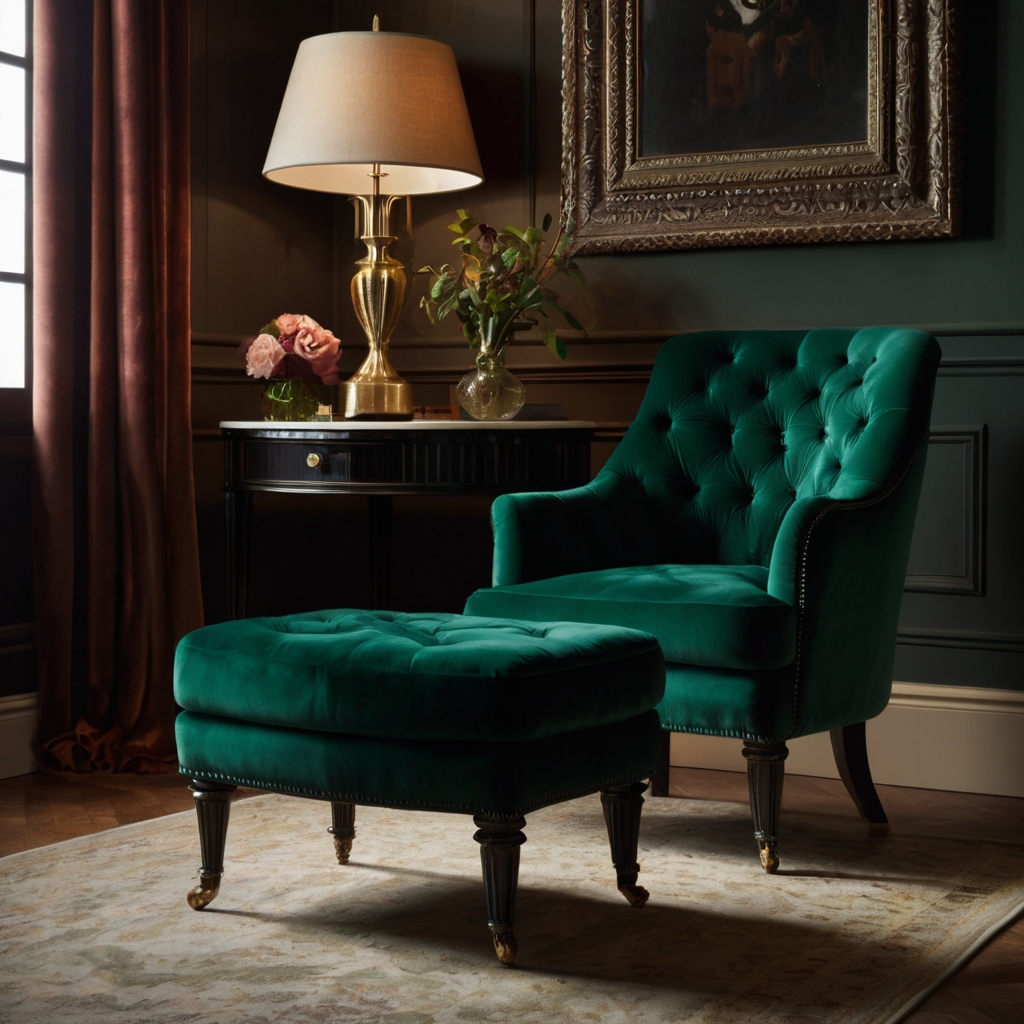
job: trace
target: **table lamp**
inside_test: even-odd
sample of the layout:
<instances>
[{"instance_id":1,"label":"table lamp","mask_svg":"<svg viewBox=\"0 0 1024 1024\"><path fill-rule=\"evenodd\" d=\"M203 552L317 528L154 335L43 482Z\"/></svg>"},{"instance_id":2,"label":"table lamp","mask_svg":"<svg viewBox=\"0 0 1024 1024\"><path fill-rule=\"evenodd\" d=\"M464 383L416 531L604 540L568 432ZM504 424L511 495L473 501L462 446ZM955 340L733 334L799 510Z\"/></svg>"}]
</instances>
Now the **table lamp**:
<instances>
[{"instance_id":1,"label":"table lamp","mask_svg":"<svg viewBox=\"0 0 1024 1024\"><path fill-rule=\"evenodd\" d=\"M356 209L356 231L368 249L350 285L354 307L369 344L369 354L352 378L342 385L346 419L410 419L413 412L412 387L391 367L387 347L400 313L407 283L403 265L387 253L396 238L390 232L390 213L397 199L412 195L465 189L484 180L453 51L446 45L425 37L379 31L376 16L373 31L332 33L307 38L299 45L263 171L267 179L295 187L350 195Z\"/></svg>"}]
</instances>

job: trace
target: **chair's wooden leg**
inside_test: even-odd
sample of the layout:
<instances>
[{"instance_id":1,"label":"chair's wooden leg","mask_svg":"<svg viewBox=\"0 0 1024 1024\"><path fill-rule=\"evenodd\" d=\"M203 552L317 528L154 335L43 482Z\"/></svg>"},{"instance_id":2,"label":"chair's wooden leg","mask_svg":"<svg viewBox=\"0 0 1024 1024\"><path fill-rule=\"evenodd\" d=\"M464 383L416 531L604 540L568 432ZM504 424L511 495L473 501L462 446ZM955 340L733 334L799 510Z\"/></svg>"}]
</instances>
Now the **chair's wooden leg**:
<instances>
[{"instance_id":1,"label":"chair's wooden leg","mask_svg":"<svg viewBox=\"0 0 1024 1024\"><path fill-rule=\"evenodd\" d=\"M885 831L889 823L872 779L866 745L866 730L864 721L829 731L838 771L861 816L869 822L873 831Z\"/></svg>"},{"instance_id":2,"label":"chair's wooden leg","mask_svg":"<svg viewBox=\"0 0 1024 1024\"><path fill-rule=\"evenodd\" d=\"M641 794L648 788L644 782L606 788L601 791L601 800L611 848L612 860L616 870L618 889L632 906L642 908L650 897L648 891L637 884L639 869L637 858L638 842L641 812L644 801Z\"/></svg>"},{"instance_id":3,"label":"chair's wooden leg","mask_svg":"<svg viewBox=\"0 0 1024 1024\"><path fill-rule=\"evenodd\" d=\"M480 844L488 922L497 956L501 964L510 965L515 961L517 946L513 929L520 854L519 847L527 840L522 830L526 823L524 818L494 818L477 815L473 820L478 829L473 838Z\"/></svg>"},{"instance_id":4,"label":"chair's wooden leg","mask_svg":"<svg viewBox=\"0 0 1024 1024\"><path fill-rule=\"evenodd\" d=\"M187 895L188 904L197 911L205 908L218 894L223 872L223 860L229 816L230 794L237 787L193 778L190 788L193 793L197 814L201 852L201 864L198 884Z\"/></svg>"},{"instance_id":5,"label":"chair's wooden leg","mask_svg":"<svg viewBox=\"0 0 1024 1024\"><path fill-rule=\"evenodd\" d=\"M650 796L669 796L670 770L670 749L671 731L663 729L661 735L656 772L650 779Z\"/></svg>"},{"instance_id":6,"label":"chair's wooden leg","mask_svg":"<svg viewBox=\"0 0 1024 1024\"><path fill-rule=\"evenodd\" d=\"M772 744L761 744L746 740L742 752L747 761L749 794L756 838L762 865L767 874L775 873L780 865L777 851L778 831L785 774L784 763L789 751L784 743Z\"/></svg>"},{"instance_id":7,"label":"chair's wooden leg","mask_svg":"<svg viewBox=\"0 0 1024 1024\"><path fill-rule=\"evenodd\" d=\"M332 825L328 828L328 832L333 835L334 847L338 862L343 865L348 863L355 834L355 804L346 802L332 801Z\"/></svg>"}]
</instances>

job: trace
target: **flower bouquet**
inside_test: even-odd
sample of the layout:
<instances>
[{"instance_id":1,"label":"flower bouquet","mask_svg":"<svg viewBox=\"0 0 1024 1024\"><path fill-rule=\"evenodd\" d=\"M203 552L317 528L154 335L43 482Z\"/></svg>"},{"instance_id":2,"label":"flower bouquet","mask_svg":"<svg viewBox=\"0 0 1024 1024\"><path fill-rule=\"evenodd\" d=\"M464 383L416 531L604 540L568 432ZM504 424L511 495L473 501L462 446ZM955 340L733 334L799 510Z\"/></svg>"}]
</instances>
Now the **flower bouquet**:
<instances>
[{"instance_id":1,"label":"flower bouquet","mask_svg":"<svg viewBox=\"0 0 1024 1024\"><path fill-rule=\"evenodd\" d=\"M543 285L556 274L564 274L582 288L585 282L582 273L569 256L570 236L560 227L553 243L547 247L544 233L549 229L552 217L546 215L541 229L532 226L522 230L507 225L502 231L474 220L463 210L458 211L459 220L448 228L457 235L452 244L461 248L461 266L424 267L418 272L432 275L430 291L419 303L434 324L454 312L470 345L479 350L476 372L465 375L456 389L460 404L476 419L509 419L517 413L525 398L525 387L504 368L505 350L516 332L539 325L530 315L545 320L544 343L560 359L566 358L566 345L550 325L551 314L557 314L572 329L583 331L576 317L558 303L556 293Z\"/></svg>"},{"instance_id":2,"label":"flower bouquet","mask_svg":"<svg viewBox=\"0 0 1024 1024\"><path fill-rule=\"evenodd\" d=\"M341 353L339 341L331 332L306 315L282 314L263 327L258 334L245 340L238 350L238 354L245 356L248 376L267 379L263 399L263 415L265 420L310 420L317 414L321 398L317 381L330 386L339 383L337 364Z\"/></svg>"}]
</instances>

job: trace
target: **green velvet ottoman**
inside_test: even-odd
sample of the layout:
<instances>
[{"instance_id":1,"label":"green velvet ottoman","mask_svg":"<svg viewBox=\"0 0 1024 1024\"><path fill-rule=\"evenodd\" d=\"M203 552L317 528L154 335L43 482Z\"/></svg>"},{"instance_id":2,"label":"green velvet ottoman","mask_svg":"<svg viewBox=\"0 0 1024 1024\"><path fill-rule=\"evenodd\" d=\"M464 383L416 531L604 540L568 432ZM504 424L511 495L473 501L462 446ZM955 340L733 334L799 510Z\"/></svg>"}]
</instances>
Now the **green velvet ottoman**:
<instances>
[{"instance_id":1,"label":"green velvet ottoman","mask_svg":"<svg viewBox=\"0 0 1024 1024\"><path fill-rule=\"evenodd\" d=\"M180 771L191 777L198 817L202 863L198 885L187 895L190 906L201 910L217 895L223 871L230 791L239 785L330 801L335 849L340 864L348 861L354 835L355 804L472 814L481 851L488 922L500 961L509 965L515 958L514 906L525 814L542 807L600 790L619 889L633 906L643 906L649 894L638 883L637 847L642 793L656 766L661 731L656 707L664 691L665 662L656 639L644 632L607 625L529 622L447 614L335 610L237 621L197 629L178 644L174 694L183 711L175 722Z\"/></svg>"}]
</instances>

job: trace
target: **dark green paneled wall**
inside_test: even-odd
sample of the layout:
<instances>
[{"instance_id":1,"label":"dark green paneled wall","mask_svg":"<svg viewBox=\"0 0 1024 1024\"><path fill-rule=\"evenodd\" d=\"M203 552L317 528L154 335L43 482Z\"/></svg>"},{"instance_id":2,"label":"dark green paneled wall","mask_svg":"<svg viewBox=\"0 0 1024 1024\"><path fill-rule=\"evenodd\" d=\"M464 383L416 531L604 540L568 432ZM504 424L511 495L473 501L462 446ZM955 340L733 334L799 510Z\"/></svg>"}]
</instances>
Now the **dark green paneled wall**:
<instances>
[{"instance_id":1,"label":"dark green paneled wall","mask_svg":"<svg viewBox=\"0 0 1024 1024\"><path fill-rule=\"evenodd\" d=\"M964 231L958 240L729 249L586 258L590 305L573 305L593 337L573 344L566 365L555 364L540 346L523 344L514 357L537 401L566 401L570 414L607 422L630 419L659 339L673 332L711 328L779 328L896 323L933 327L947 353L936 394L934 458L921 511L897 659L897 679L1024 690L1024 542L1017 524L1024 464L1024 62L1024 4L1011 0L980 4L962 0L965 43ZM560 4L555 0L309 0L301 5L249 2L243 27L231 0L192 0L195 24L203 23L195 50L196 116L196 426L212 431L223 416L255 415L259 387L247 384L230 348L234 339L283 309L323 316L344 340L347 365L356 365L361 349L347 295L352 260L358 258L347 203L266 184L258 175L293 52L301 36L330 29L365 28L377 12L385 29L433 35L455 48L488 182L474 191L415 201L415 239L401 238L395 253L410 268L447 257L450 212L463 205L489 221L522 223L557 207L560 184ZM433 563L415 543L404 548L395 599L409 607L450 606L487 568L468 569L449 594L438 567L486 560L486 509L458 502L442 510L400 508L398 532L412 537L429 522ZM465 350L448 325L433 329L416 309L417 281L395 338L394 359L424 402L448 401L449 386L470 365ZM266 584L264 601L362 600L359 543L363 511L355 502L317 512L283 501L266 509L264 539L297 514L324 516L315 527L343 526L345 553L332 553L326 581L293 597ZM220 608L219 466L212 449L199 459L200 513L207 525L204 563L213 618Z\"/></svg>"}]
</instances>

